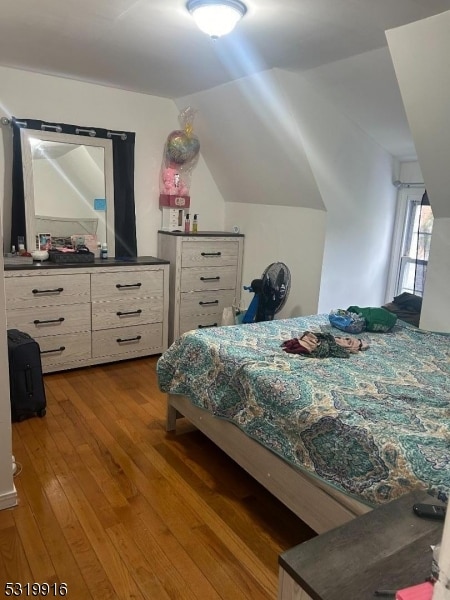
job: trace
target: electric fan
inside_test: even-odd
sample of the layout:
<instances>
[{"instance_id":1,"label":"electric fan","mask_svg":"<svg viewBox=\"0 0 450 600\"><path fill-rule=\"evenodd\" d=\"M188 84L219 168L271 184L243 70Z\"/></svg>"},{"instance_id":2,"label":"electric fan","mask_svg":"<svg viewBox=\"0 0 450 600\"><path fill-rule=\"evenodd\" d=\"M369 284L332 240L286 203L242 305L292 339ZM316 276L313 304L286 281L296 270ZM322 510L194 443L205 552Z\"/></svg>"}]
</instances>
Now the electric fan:
<instances>
[{"instance_id":1,"label":"electric fan","mask_svg":"<svg viewBox=\"0 0 450 600\"><path fill-rule=\"evenodd\" d=\"M286 302L290 290L291 278L289 269L283 262L274 262L267 267L260 278L252 281L249 287L244 286L245 289L255 294L243 318L242 323L248 323L273 320L275 314L279 312Z\"/></svg>"}]
</instances>

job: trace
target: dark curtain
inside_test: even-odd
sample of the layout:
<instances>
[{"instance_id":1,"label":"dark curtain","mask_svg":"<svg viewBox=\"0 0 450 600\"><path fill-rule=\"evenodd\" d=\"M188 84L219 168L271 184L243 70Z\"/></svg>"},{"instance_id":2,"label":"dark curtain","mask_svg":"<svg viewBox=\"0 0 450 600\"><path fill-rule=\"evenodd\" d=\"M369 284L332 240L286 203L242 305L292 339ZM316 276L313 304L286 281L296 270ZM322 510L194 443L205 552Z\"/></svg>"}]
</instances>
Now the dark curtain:
<instances>
[{"instance_id":1,"label":"dark curtain","mask_svg":"<svg viewBox=\"0 0 450 600\"><path fill-rule=\"evenodd\" d=\"M18 250L18 237L23 236L26 240L26 224L25 213L24 190L24 185L22 165L22 158L20 132L20 128L13 119L12 123L13 129L13 153L12 176L12 196L11 219L11 245L14 245Z\"/></svg>"},{"instance_id":2,"label":"dark curtain","mask_svg":"<svg viewBox=\"0 0 450 600\"><path fill-rule=\"evenodd\" d=\"M113 162L115 235L115 254L116 258L137 256L134 184L134 165L135 133L101 129L94 127L45 122L38 120L17 118L13 117L12 121L13 133L13 171L11 243L17 245L17 236L26 236L25 226L25 210L20 133L21 128L37 130L45 130L74 135L95 137L112 140Z\"/></svg>"},{"instance_id":3,"label":"dark curtain","mask_svg":"<svg viewBox=\"0 0 450 600\"><path fill-rule=\"evenodd\" d=\"M136 228L134 187L135 141L135 133L131 134L127 133L127 139L123 140L115 136L112 138L113 148L114 192L114 198L115 242L115 253L116 257L137 257Z\"/></svg>"}]
</instances>

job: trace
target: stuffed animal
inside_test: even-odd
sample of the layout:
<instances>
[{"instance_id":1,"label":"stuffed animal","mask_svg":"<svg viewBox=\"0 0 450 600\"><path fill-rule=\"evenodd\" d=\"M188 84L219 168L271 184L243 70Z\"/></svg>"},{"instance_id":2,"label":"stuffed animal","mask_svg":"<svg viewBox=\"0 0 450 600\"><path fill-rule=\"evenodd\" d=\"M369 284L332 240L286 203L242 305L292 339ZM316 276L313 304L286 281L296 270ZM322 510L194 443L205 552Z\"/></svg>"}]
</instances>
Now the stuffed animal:
<instances>
[{"instance_id":1,"label":"stuffed animal","mask_svg":"<svg viewBox=\"0 0 450 600\"><path fill-rule=\"evenodd\" d=\"M180 174L178 170L172 167L165 167L162 172L162 181L163 185L161 193L171 195L177 195L184 196L189 194L189 191Z\"/></svg>"}]
</instances>

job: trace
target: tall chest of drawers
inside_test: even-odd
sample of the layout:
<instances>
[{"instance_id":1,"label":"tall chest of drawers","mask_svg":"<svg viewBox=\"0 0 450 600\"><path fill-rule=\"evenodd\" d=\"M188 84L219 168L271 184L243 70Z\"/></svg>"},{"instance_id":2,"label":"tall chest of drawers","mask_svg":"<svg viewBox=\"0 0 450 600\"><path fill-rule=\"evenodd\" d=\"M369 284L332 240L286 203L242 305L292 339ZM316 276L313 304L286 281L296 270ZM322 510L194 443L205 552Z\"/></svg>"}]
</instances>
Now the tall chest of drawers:
<instances>
[{"instance_id":1,"label":"tall chest of drawers","mask_svg":"<svg viewBox=\"0 0 450 600\"><path fill-rule=\"evenodd\" d=\"M39 342L44 373L161 353L167 348L169 263L148 256L125 263L110 259L91 265L66 266L62 267L45 263L21 268L6 268L4 274L5 284L7 329L17 328L29 334Z\"/></svg>"},{"instance_id":2,"label":"tall chest of drawers","mask_svg":"<svg viewBox=\"0 0 450 600\"><path fill-rule=\"evenodd\" d=\"M159 231L158 236L158 258L170 261L169 308L169 345L183 333L190 330L220 325L224 308L238 304L240 300L241 292L242 267L244 240L244 235L225 232L210 232L188 233Z\"/></svg>"}]
</instances>

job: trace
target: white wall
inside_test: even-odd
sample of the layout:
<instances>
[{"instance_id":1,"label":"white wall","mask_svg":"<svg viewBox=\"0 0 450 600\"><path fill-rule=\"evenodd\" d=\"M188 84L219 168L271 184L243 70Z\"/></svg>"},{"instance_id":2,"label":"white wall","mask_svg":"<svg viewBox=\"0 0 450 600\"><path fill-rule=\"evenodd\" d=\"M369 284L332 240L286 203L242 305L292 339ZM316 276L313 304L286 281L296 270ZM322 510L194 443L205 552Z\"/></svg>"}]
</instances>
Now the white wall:
<instances>
[{"instance_id":1,"label":"white wall","mask_svg":"<svg viewBox=\"0 0 450 600\"><path fill-rule=\"evenodd\" d=\"M157 231L161 224L161 213L158 206L159 186L159 174L166 138L171 131L180 128L178 117L179 112L173 101L166 99L35 73L0 67L0 115L10 117L31 118L103 128L136 132L135 165L135 191L138 255L157 255ZM193 211L200 214L200 227L204 229L222 229L224 220L223 200L201 156L192 176L191 194ZM6 198L3 213L5 217L5 243L9 249L10 191L9 171L11 158L5 156L4 145L9 143L10 132L1 127L5 142L0 147L0 190L6 190ZM5 164L8 172L5 179Z\"/></svg>"},{"instance_id":2,"label":"white wall","mask_svg":"<svg viewBox=\"0 0 450 600\"><path fill-rule=\"evenodd\" d=\"M434 217L433 233L420 323L421 327L450 333L450 317L448 311L450 288L449 236L450 232L450 170L449 166L450 146L450 122L449 117L450 95L450 38L448 34L450 27L450 10L442 14L386 32L387 38L415 145Z\"/></svg>"},{"instance_id":3,"label":"white wall","mask_svg":"<svg viewBox=\"0 0 450 600\"><path fill-rule=\"evenodd\" d=\"M445 332L450 333L450 318L449 314L450 300L450 287L449 283L450 269L450 218L439 218L434 220L429 260L426 279L426 284L423 297L422 309L420 321L420 327L428 330Z\"/></svg>"},{"instance_id":4,"label":"white wall","mask_svg":"<svg viewBox=\"0 0 450 600\"><path fill-rule=\"evenodd\" d=\"M286 318L317 313L320 280L326 224L326 212L313 209L241 203L227 203L225 228L230 231L234 225L238 225L245 234L244 252L243 285L250 285L252 280L261 276L265 268L273 262L282 261L289 267L291 274L291 290L286 304L276 318ZM242 291L242 301L246 308L254 295L246 291Z\"/></svg>"},{"instance_id":5,"label":"white wall","mask_svg":"<svg viewBox=\"0 0 450 600\"><path fill-rule=\"evenodd\" d=\"M390 259L391 244L395 213L396 189L392 186L393 157L382 149L346 116L339 112L321 95L316 92L313 84L296 74L278 70L277 75L299 123L304 147L327 211L327 223L319 302L319 312L328 312L334 308L346 308L350 305L377 306L384 305Z\"/></svg>"},{"instance_id":6,"label":"white wall","mask_svg":"<svg viewBox=\"0 0 450 600\"><path fill-rule=\"evenodd\" d=\"M0 509L8 508L17 504L17 495L13 481L12 468L12 452L11 421L9 387L8 360L7 352L4 280L2 277L0 288ZM3 272L3 257L0 252L0 264L1 272ZM0 228L0 243L2 237Z\"/></svg>"}]
</instances>

